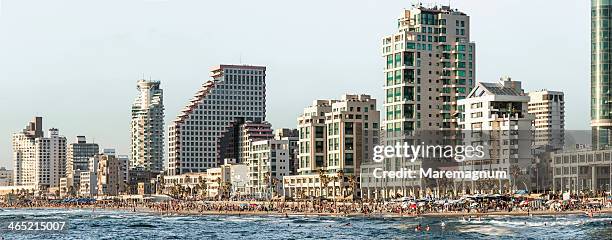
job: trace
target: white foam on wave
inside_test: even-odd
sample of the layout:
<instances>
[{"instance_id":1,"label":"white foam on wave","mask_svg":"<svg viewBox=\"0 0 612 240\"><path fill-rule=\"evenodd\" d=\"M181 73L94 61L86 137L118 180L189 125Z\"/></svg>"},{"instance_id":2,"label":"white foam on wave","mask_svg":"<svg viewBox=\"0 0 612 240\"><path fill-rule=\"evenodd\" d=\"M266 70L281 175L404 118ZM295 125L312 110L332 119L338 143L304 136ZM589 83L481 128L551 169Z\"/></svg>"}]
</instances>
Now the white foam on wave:
<instances>
[{"instance_id":1,"label":"white foam on wave","mask_svg":"<svg viewBox=\"0 0 612 240\"><path fill-rule=\"evenodd\" d=\"M512 235L513 233L510 229L502 227L486 226L480 226L482 225L476 226L465 225L463 226L459 226L455 228L458 232L467 233L478 233L490 236L505 236Z\"/></svg>"}]
</instances>

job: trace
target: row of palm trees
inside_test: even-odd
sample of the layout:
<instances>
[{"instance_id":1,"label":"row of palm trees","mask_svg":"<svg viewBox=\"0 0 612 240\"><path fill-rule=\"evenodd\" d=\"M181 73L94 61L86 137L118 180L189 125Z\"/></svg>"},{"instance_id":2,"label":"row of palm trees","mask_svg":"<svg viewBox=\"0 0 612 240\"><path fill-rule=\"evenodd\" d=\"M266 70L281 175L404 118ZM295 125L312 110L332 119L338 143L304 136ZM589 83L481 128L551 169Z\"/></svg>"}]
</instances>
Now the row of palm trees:
<instances>
[{"instance_id":1,"label":"row of palm trees","mask_svg":"<svg viewBox=\"0 0 612 240\"><path fill-rule=\"evenodd\" d=\"M175 198L182 199L190 197L191 198L198 198L205 199L209 197L208 184L206 180L200 176L197 181L191 185L180 185L177 183L168 188L164 186L164 180L162 176L156 185L156 192L159 194L168 193ZM218 187L218 192L217 196L219 200L229 198L232 188L232 184L228 182L223 182L219 176L215 181ZM190 177L186 175L184 183L190 183Z\"/></svg>"},{"instance_id":2,"label":"row of palm trees","mask_svg":"<svg viewBox=\"0 0 612 240\"><path fill-rule=\"evenodd\" d=\"M357 178L353 175L348 176L347 179L348 184L344 187L345 177L345 174L343 170L339 170L334 176L330 176L326 174L321 168L318 172L320 181L319 184L321 197L325 191L325 196L329 196L330 194L328 186L330 182L333 183L332 192L334 198L338 195L336 189L336 182L341 190L343 186L345 190L341 194L343 198L349 196L356 197L355 191L357 187Z\"/></svg>"}]
</instances>

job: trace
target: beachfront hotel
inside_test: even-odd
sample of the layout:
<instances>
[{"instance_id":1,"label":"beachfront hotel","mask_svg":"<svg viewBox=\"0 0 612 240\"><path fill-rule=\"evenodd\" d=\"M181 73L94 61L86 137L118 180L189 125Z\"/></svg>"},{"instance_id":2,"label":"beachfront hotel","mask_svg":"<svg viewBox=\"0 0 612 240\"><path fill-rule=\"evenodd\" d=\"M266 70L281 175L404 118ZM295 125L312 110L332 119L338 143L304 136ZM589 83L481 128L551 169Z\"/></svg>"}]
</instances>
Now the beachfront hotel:
<instances>
[{"instance_id":1,"label":"beachfront hotel","mask_svg":"<svg viewBox=\"0 0 612 240\"><path fill-rule=\"evenodd\" d=\"M379 143L379 132L380 114L376 107L376 100L367 95L351 95L345 94L338 100L315 100L311 106L305 108L302 114L298 117L299 145L298 161L299 161L298 175L288 176L283 177L284 196L295 198L316 197L334 198L357 197L361 164L366 159L372 159L372 148Z\"/></svg>"},{"instance_id":2,"label":"beachfront hotel","mask_svg":"<svg viewBox=\"0 0 612 240\"><path fill-rule=\"evenodd\" d=\"M266 68L262 66L236 65L220 65L212 70L212 79L204 83L187 105L183 108L177 117L171 124L169 128L169 157L167 169L167 175L178 175L190 172L202 172L219 165L218 152L219 141L228 126L238 118L242 118L246 121L259 122L265 121L266 111L265 81L266 73Z\"/></svg>"},{"instance_id":3,"label":"beachfront hotel","mask_svg":"<svg viewBox=\"0 0 612 240\"><path fill-rule=\"evenodd\" d=\"M530 170L532 162L532 152L533 134L531 130L533 118L528 111L528 105L530 98L521 87L521 81L513 81L508 76L494 83L479 82L466 98L458 101L458 107L461 111L459 119L459 123L463 131L463 146L484 146L484 156L466 158L458 167L463 171L502 171L507 172L510 179L502 179L491 181L460 181L460 188L464 192L474 193L491 192L507 193L511 190L521 189L530 190L531 186Z\"/></svg>"},{"instance_id":4,"label":"beachfront hotel","mask_svg":"<svg viewBox=\"0 0 612 240\"><path fill-rule=\"evenodd\" d=\"M130 168L136 168L158 173L163 172L164 146L164 116L163 91L160 87L160 81L155 81L139 80L137 83L137 89L139 93L132 106L131 127L131 149Z\"/></svg>"},{"instance_id":5,"label":"beachfront hotel","mask_svg":"<svg viewBox=\"0 0 612 240\"><path fill-rule=\"evenodd\" d=\"M54 128L49 129L48 137L45 137L42 128L42 117L36 117L20 132L13 134L12 140L14 171L14 182L15 186L32 186L39 191L45 191L51 188L59 188L60 178L65 177L66 169L66 138L59 135L59 130Z\"/></svg>"}]
</instances>

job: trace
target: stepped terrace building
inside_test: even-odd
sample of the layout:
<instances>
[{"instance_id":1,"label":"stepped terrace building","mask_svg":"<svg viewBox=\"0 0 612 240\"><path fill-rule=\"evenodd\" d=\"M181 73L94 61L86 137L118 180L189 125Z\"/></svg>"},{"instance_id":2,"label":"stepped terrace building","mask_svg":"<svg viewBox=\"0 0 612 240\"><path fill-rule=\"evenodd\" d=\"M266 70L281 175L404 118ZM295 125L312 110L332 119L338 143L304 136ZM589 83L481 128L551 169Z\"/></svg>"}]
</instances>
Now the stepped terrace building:
<instances>
[{"instance_id":1,"label":"stepped terrace building","mask_svg":"<svg viewBox=\"0 0 612 240\"><path fill-rule=\"evenodd\" d=\"M217 167L219 163L217 154L219 141L228 126L238 118L242 118L246 121L259 122L265 121L266 105L265 86L266 68L262 66L234 65L221 65L212 69L212 80L205 82L169 127L169 158L167 175L178 175L191 172L204 172L209 168Z\"/></svg>"}]
</instances>

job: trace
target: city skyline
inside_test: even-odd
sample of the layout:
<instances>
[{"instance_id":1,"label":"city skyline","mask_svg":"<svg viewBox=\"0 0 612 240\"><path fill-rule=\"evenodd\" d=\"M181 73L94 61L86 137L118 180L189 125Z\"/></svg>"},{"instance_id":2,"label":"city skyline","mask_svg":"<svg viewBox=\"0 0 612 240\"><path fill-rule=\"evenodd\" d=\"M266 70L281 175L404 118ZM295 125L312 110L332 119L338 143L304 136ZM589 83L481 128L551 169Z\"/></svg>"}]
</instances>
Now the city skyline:
<instances>
[{"instance_id":1,"label":"city skyline","mask_svg":"<svg viewBox=\"0 0 612 240\"><path fill-rule=\"evenodd\" d=\"M0 96L1 111L12 114L5 120L0 133L0 166L11 167L10 134L19 131L23 123L35 116L42 116L46 119L45 128L57 127L71 140L77 135L84 135L104 148L116 148L118 153L129 153L129 114L133 93L133 86L143 72L164 84L166 109L165 129L197 88L210 78L208 74L210 67L223 63L237 63L268 66L269 75L267 82L267 120L272 123L273 128L296 127L295 119L303 108L313 99L324 98L328 99L346 93L364 93L383 100L380 49L380 39L389 32L393 32L393 23L399 17L401 8L409 8L410 3L396 1L394 6L369 6L375 9L358 9L352 16L372 10L379 15L374 22L357 19L355 24L364 23L366 30L362 31L360 26L347 26L343 17L327 19L343 8L337 3L332 3L329 9L321 10L330 27L320 30L306 22L298 22L301 31L290 29L288 34L326 34L326 37L300 40L292 38L292 44L276 41L272 43L257 42L255 46L248 44L240 49L217 52L215 48L224 37L208 39L206 35L171 37L176 39L166 39L165 35L177 22L158 25L153 18L151 24L132 19L133 28L143 27L149 31L135 31L134 36L120 36L122 31L131 32L112 23L97 23L99 27L119 27L118 31L103 32L100 36L90 36L91 30L76 36L70 30L88 30L78 26L74 29L64 29L71 37L81 37L77 43L84 43L88 56L66 56L65 62L49 55L75 50L65 45L56 46L61 52L46 51L38 61L26 59L30 53L25 48L48 47L37 42L16 43L39 29L36 20L19 29L0 21L0 49L7 53L0 60L0 77L9 83ZM589 110L581 106L589 104L589 73L588 34L577 34L564 46L585 56L574 68L583 74L547 71L550 67L547 62L518 62L520 58L540 56L542 49L559 48L559 43L545 43L553 46L542 46L538 40L557 36L548 32L536 36L528 29L522 29L533 45L516 43L522 50L513 49L503 37L486 32L493 20L508 23L512 18L488 18L485 24L477 20L493 14L483 8L520 7L521 1L517 3L484 3L479 7L472 3L458 2L452 5L472 17L471 39L478 43L476 81L491 82L503 75L508 75L524 83L525 89L529 91L545 88L567 92L567 112L574 118L568 118L566 129L589 129ZM163 52L171 58L176 46L164 47L163 41L170 41L175 44L187 41L188 46L197 47L197 53L187 55L188 65L179 67L168 61L146 61L129 70L117 66L126 62L112 63L113 59L120 56L141 60L155 57L140 51L151 50ZM8 3L3 2L0 11L0 19L23 20L24 6L14 2ZM328 57L318 54L331 51L332 37L351 36L356 33L354 41ZM134 44L145 43L150 45L123 53L113 49L105 49L104 44L108 37L126 45L118 50L127 50ZM146 2L148 10L162 12L171 2ZM88 91L92 86L108 79L108 93ZM277 33L248 30L245 34L256 39ZM579 4L552 7L585 8L571 11L588 13L589 3ZM523 33L512 26L506 27L508 36L516 41L526 41L512 36ZM40 86L27 95L30 99L19 98L30 85ZM571 24L585 23L587 33L590 18L586 15ZM558 64L566 64L567 59L551 56L555 60L540 59ZM282 53L263 55L279 43ZM97 63L90 58L100 57L104 67L84 65ZM296 55L287 55L284 48L298 48ZM66 71L72 65L84 68L77 73ZM288 65L283 61L289 56L293 59L304 59ZM304 89L310 94L291 94L293 89ZM266 17L262 21L274 27L279 25ZM58 17L63 11L44 13L51 17ZM90 109L73 108L72 103L84 108L85 99ZM331 83L327 89L317 88L321 83ZM22 105L10 104L13 99L20 99ZM303 50L311 51L315 48L322 48L305 56ZM127 8L143 7L130 2ZM569 74L575 74L584 81L577 81ZM62 41L61 37L54 35L52 41ZM213 53L211 57L201 60L209 51ZM584 49L579 48L578 39L582 39ZM530 5L551 7L539 2ZM83 65L72 63L85 58ZM567 82L552 83L556 79L563 79ZM46 82L47 75L57 80ZM83 20L95 22L95 16ZM210 29L193 29L209 33ZM179 3L169 7L183 8ZM223 33L236 34L241 31L230 31ZM305 71L303 65L316 71ZM237 43L232 40L222 47ZM347 52L357 56L344 57ZM557 69L568 69L563 65L559 65ZM103 50L112 51L108 57ZM47 66L45 61L57 62ZM21 49L25 55L15 54ZM279 3L279 8L289 7ZM581 88L580 92L568 91ZM567 23L560 24L565 30ZM335 28L338 32L328 32ZM75 44L74 39L67 43ZM523 6L522 10L531 11ZM18 38L6 38L12 35ZM117 70L121 74L113 75Z\"/></svg>"}]
</instances>

